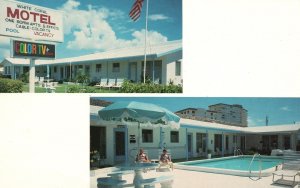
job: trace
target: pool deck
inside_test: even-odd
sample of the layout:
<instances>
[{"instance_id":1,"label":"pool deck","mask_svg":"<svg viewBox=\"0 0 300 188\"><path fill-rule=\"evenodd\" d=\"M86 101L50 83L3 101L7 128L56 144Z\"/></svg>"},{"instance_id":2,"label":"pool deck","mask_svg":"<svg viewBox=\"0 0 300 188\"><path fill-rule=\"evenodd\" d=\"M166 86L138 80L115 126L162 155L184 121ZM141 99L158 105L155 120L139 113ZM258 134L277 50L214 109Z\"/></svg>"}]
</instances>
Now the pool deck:
<instances>
[{"instance_id":1,"label":"pool deck","mask_svg":"<svg viewBox=\"0 0 300 188\"><path fill-rule=\"evenodd\" d=\"M277 184L273 184L272 180L272 176L267 177L263 177L263 178L256 181L249 179L251 178L229 175L217 174L201 172L176 169L175 168L173 172L174 177L174 181L173 188L199 188L197 187L206 188L212 188L216 187L228 188L265 188L272 187L276 188L287 187L292 187L290 186L285 186ZM106 177L106 173L99 172L96 171L94 175L90 177L90 188L97 188L97 178L102 177ZM155 176L155 171L150 171L143 174L144 178L149 177L149 178ZM125 175L124 178L128 181L132 181L134 175ZM298 176L296 180L299 184L293 187L295 188L300 188L299 181L300 181ZM156 185L156 187L160 187L160 185Z\"/></svg>"}]
</instances>

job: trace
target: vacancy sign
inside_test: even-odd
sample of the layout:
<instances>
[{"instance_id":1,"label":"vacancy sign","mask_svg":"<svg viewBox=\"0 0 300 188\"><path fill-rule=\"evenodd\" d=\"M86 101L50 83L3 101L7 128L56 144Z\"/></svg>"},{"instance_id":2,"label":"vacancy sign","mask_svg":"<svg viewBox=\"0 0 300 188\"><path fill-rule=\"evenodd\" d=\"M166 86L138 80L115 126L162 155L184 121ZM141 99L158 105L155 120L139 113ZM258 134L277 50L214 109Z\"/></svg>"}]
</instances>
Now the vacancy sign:
<instances>
[{"instance_id":1,"label":"vacancy sign","mask_svg":"<svg viewBox=\"0 0 300 188\"><path fill-rule=\"evenodd\" d=\"M42 59L40 58L54 59L55 57L55 45L52 44L36 43L24 41L20 41L14 40L12 42L12 47L13 45L12 51L13 57L26 57L35 58Z\"/></svg>"},{"instance_id":2,"label":"vacancy sign","mask_svg":"<svg viewBox=\"0 0 300 188\"><path fill-rule=\"evenodd\" d=\"M57 42L63 42L63 20L62 13L59 11L25 3L16 1L6 0L0 0L0 35L6 36L15 37L25 38L33 40L39 40Z\"/></svg>"}]
</instances>

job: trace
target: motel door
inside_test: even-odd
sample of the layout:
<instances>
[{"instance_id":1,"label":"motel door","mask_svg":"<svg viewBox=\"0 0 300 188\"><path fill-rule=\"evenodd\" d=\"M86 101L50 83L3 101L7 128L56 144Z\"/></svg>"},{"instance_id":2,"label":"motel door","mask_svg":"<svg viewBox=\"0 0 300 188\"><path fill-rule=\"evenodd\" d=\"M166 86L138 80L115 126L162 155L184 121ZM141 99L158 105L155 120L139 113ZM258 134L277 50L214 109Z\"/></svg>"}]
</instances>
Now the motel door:
<instances>
[{"instance_id":1,"label":"motel door","mask_svg":"<svg viewBox=\"0 0 300 188\"><path fill-rule=\"evenodd\" d=\"M285 135L283 138L284 140L283 144L284 142L284 149L291 149L290 144L290 136L289 135Z\"/></svg>"},{"instance_id":2,"label":"motel door","mask_svg":"<svg viewBox=\"0 0 300 188\"><path fill-rule=\"evenodd\" d=\"M245 152L246 144L245 136L242 136L240 137L241 141L241 149L244 153Z\"/></svg>"},{"instance_id":3,"label":"motel door","mask_svg":"<svg viewBox=\"0 0 300 188\"><path fill-rule=\"evenodd\" d=\"M125 160L126 148L125 144L126 142L125 129L121 128L118 128L114 129L114 152L115 156L114 156L116 164L117 163L124 162Z\"/></svg>"},{"instance_id":4,"label":"motel door","mask_svg":"<svg viewBox=\"0 0 300 188\"><path fill-rule=\"evenodd\" d=\"M136 62L133 62L129 63L129 80L133 80L131 81L137 82L137 63Z\"/></svg>"},{"instance_id":5,"label":"motel door","mask_svg":"<svg viewBox=\"0 0 300 188\"><path fill-rule=\"evenodd\" d=\"M60 79L63 79L64 77L64 67L61 67L60 70Z\"/></svg>"},{"instance_id":6,"label":"motel door","mask_svg":"<svg viewBox=\"0 0 300 188\"><path fill-rule=\"evenodd\" d=\"M192 133L188 133L188 139L187 137L188 141L187 139L188 143L187 141L188 147L188 156L191 157L192 157L192 148L193 150L192 143L192 139L193 141L192 137Z\"/></svg>"}]
</instances>

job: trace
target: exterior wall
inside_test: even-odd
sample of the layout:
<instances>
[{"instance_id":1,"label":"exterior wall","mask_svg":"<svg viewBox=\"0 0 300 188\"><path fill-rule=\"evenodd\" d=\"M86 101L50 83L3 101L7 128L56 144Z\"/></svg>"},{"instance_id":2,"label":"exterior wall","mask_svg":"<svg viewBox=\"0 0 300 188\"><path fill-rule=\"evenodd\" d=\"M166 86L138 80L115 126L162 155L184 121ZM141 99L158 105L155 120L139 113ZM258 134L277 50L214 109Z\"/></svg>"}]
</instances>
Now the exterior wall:
<instances>
[{"instance_id":1,"label":"exterior wall","mask_svg":"<svg viewBox=\"0 0 300 188\"><path fill-rule=\"evenodd\" d=\"M212 151L212 155L216 155L214 146L215 142L215 134L223 134L222 147L225 155L233 155L235 147L241 148L241 136L246 136L246 145L245 149L249 150L254 147L255 148L261 150L261 146L260 142L262 139L262 135L233 133L229 132L224 132L216 130L210 130L194 128L186 128L182 127L178 130L174 130L167 128L162 129L162 136L161 136L159 127L155 128L143 127L139 130L137 128L136 126L128 126L128 140L126 141L128 145L128 157L129 161L134 161L137 152L136 148L138 147L138 131L140 132L140 147L147 151L148 155L150 159L158 159L159 154L158 151L159 148L164 147L171 151L171 155L173 159L185 159L187 152L187 134L192 134L192 148L191 157L195 157L199 156L197 149L197 145L196 134L199 133L206 134L206 131L208 131L207 144L207 149L210 149ZM115 153L114 128L119 127L116 125L102 125L95 121L91 120L91 126L102 126L106 127L106 155L105 164L115 164ZM142 129L148 129L153 130L153 142L149 143L142 143ZM170 131L179 131L179 143L171 143L170 136ZM291 149L296 150L297 137L297 133L293 133L291 137ZM278 134L278 145L279 149L283 149L283 135L287 134ZM136 143L130 143L130 135L135 135ZM226 149L226 136L228 136L228 149ZM237 136L237 143L235 144L233 140L234 136ZM205 151L203 154L206 155Z\"/></svg>"},{"instance_id":2,"label":"exterior wall","mask_svg":"<svg viewBox=\"0 0 300 188\"><path fill-rule=\"evenodd\" d=\"M171 81L169 80L173 81L174 86L175 85L182 84L182 51L178 52L176 52L163 57L162 60L162 82L163 84L167 84ZM180 76L176 76L176 61L179 60L181 61L181 72Z\"/></svg>"}]
</instances>

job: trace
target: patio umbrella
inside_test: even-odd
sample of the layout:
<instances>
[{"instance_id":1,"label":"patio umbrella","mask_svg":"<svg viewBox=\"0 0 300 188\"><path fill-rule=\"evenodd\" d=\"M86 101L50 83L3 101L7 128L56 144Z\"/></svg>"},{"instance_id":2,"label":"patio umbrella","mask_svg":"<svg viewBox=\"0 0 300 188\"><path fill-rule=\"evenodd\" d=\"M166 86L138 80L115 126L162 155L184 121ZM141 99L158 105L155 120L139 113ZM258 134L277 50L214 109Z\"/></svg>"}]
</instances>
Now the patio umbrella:
<instances>
[{"instance_id":1,"label":"patio umbrella","mask_svg":"<svg viewBox=\"0 0 300 188\"><path fill-rule=\"evenodd\" d=\"M116 102L98 111L98 113L101 121L103 121L107 124L114 124L122 122L124 124L128 126L137 126L139 130L138 131L138 148L139 150L140 131L140 127L167 127L174 128L178 129L180 125L179 123L180 119L177 115L170 111L160 106L148 103L136 102L132 101L130 102Z\"/></svg>"}]
</instances>

